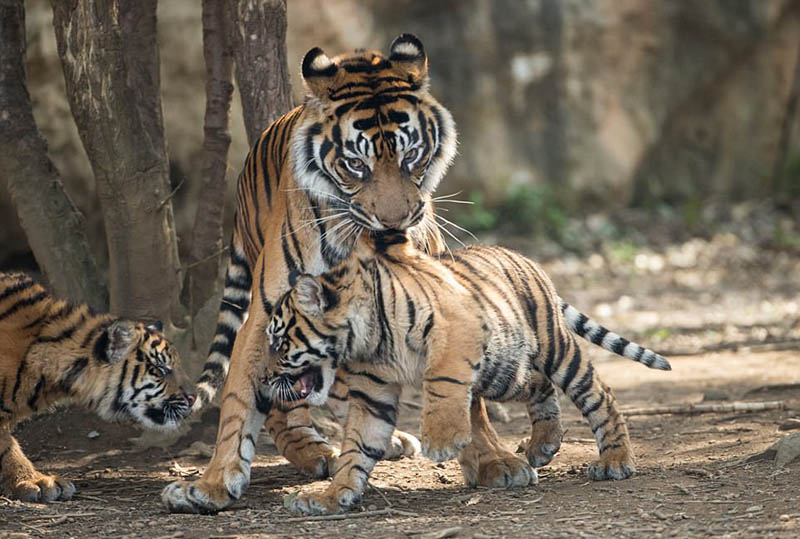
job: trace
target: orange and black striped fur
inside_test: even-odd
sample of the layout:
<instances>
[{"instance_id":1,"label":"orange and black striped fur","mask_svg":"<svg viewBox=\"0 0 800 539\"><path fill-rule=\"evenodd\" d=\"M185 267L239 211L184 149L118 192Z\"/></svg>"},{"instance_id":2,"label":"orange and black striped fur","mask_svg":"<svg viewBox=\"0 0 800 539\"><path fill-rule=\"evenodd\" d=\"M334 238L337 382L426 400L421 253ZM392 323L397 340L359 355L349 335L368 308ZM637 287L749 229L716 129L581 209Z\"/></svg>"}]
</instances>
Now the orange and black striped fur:
<instances>
[{"instance_id":1,"label":"orange and black striped fur","mask_svg":"<svg viewBox=\"0 0 800 539\"><path fill-rule=\"evenodd\" d=\"M47 501L70 498L75 490L72 483L58 477L39 473L23 453L11 432L18 422L62 404L80 404L96 412L105 420L127 420L152 429L172 429L189 413L194 397L177 355L158 327L117 318L107 314L96 314L88 307L54 299L27 275L19 273L0 273L0 495L30 501Z\"/></svg>"},{"instance_id":2,"label":"orange and black striped fur","mask_svg":"<svg viewBox=\"0 0 800 539\"><path fill-rule=\"evenodd\" d=\"M240 497L249 483L253 444L264 421L281 454L302 471L316 477L328 476L338 453L313 429L307 403L275 404L260 383L265 358L264 331L275 302L289 289L288 276L293 271L319 274L336 265L349 255L365 230L407 229L418 244L436 253L442 244L433 222L432 195L455 154L456 132L450 113L428 92L427 56L418 38L405 34L393 41L389 55L362 50L332 58L316 47L303 57L302 72L307 95L304 103L268 126L251 150L238 181L237 205L228 266L216 333L197 390L197 409L211 401L222 385L220 426L214 455L202 478L194 482L179 481L166 486L161 496L168 510L183 512L216 512ZM346 407L346 387L334 392Z\"/></svg>"},{"instance_id":3,"label":"orange and black striped fur","mask_svg":"<svg viewBox=\"0 0 800 539\"><path fill-rule=\"evenodd\" d=\"M592 425L601 458L589 466L588 476L596 480L628 478L634 471L634 459L627 429L610 390L601 382L593 366L581 353L576 333L603 347L654 368L669 370L669 363L661 356L606 330L561 300L543 269L529 259L501 247L473 246L452 253L452 257L433 258L415 249L403 233L377 234L372 245L363 244L349 260L320 276L301 275L276 307L267 330L272 348L277 352L268 366L268 379L280 399L305 398L310 402L323 402L338 368L343 371L350 391L350 405L341 457L332 483L323 494L303 494L291 501L291 508L298 513L328 513L350 508L359 499L375 462L382 455L395 424L401 385L422 383L424 398L421 429L422 451L438 462L458 456L468 482L473 471L471 402L477 397L500 401L526 401L532 424L551 421L558 435L552 443L560 443L561 429L555 385L562 389ZM527 448L528 464L538 467L550 459L559 446L543 451L540 442L532 438ZM536 482L535 471L529 467L530 480Z\"/></svg>"}]
</instances>

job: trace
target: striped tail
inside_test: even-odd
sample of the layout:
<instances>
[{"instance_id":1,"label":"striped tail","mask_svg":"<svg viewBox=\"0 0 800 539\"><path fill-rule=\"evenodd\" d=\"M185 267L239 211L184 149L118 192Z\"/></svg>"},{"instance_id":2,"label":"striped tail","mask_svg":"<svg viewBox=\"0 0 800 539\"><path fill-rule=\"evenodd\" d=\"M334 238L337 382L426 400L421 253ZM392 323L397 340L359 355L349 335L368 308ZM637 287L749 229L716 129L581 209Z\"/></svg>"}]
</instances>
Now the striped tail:
<instances>
[{"instance_id":1,"label":"striped tail","mask_svg":"<svg viewBox=\"0 0 800 539\"><path fill-rule=\"evenodd\" d=\"M663 370L671 370L671 366L667 359L653 351L626 339L610 331L573 307L558 297L560 307L570 329L579 336L607 350L643 364L648 367Z\"/></svg>"},{"instance_id":2,"label":"striped tail","mask_svg":"<svg viewBox=\"0 0 800 539\"><path fill-rule=\"evenodd\" d=\"M230 259L226 271L223 294L220 306L215 333L203 371L196 384L197 397L192 411L198 411L211 402L217 392L222 386L228 373L231 354L236 336L247 317L251 299L252 274L240 244L236 243L234 235L230 250Z\"/></svg>"}]
</instances>

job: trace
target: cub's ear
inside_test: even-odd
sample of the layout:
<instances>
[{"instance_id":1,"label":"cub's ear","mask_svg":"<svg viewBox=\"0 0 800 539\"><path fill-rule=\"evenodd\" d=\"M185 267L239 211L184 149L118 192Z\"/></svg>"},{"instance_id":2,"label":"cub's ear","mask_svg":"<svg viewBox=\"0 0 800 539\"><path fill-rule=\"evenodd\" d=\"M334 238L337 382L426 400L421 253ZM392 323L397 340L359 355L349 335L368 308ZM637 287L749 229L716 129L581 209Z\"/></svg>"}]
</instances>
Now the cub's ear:
<instances>
[{"instance_id":1,"label":"cub's ear","mask_svg":"<svg viewBox=\"0 0 800 539\"><path fill-rule=\"evenodd\" d=\"M109 363L115 363L124 359L139 342L139 335L135 324L129 321L123 320L117 320L110 325L102 337L98 341L97 345L104 345L102 352Z\"/></svg>"},{"instance_id":2,"label":"cub's ear","mask_svg":"<svg viewBox=\"0 0 800 539\"><path fill-rule=\"evenodd\" d=\"M299 307L308 313L318 315L322 313L327 305L322 285L311 275L305 274L298 278L294 286L295 294L295 298Z\"/></svg>"},{"instance_id":3,"label":"cub's ear","mask_svg":"<svg viewBox=\"0 0 800 539\"><path fill-rule=\"evenodd\" d=\"M327 100L328 96L328 92L338 71L338 67L324 52L321 48L315 47L306 53L302 62L302 78L308 95L323 101Z\"/></svg>"},{"instance_id":4,"label":"cub's ear","mask_svg":"<svg viewBox=\"0 0 800 539\"><path fill-rule=\"evenodd\" d=\"M413 82L423 87L427 86L428 80L428 72L427 57L422 43L415 35L408 33L404 33L397 37L392 43L390 47L390 54L389 59L392 64L406 72Z\"/></svg>"}]
</instances>

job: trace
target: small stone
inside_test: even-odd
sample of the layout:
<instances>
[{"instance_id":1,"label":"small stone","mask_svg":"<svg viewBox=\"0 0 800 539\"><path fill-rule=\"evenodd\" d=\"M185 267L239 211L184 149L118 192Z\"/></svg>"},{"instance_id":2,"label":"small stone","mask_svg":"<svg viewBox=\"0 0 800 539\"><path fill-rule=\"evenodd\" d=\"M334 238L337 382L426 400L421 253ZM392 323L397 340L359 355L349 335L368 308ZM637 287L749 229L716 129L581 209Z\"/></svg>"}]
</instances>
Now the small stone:
<instances>
[{"instance_id":1,"label":"small stone","mask_svg":"<svg viewBox=\"0 0 800 539\"><path fill-rule=\"evenodd\" d=\"M723 390L717 389L709 389L704 393L703 398L703 402L716 401L725 401L729 400L729 396L727 392Z\"/></svg>"},{"instance_id":2,"label":"small stone","mask_svg":"<svg viewBox=\"0 0 800 539\"><path fill-rule=\"evenodd\" d=\"M100 437L100 433L98 431L94 430L92 431L90 431L87 436L90 440L96 439Z\"/></svg>"},{"instance_id":3,"label":"small stone","mask_svg":"<svg viewBox=\"0 0 800 539\"><path fill-rule=\"evenodd\" d=\"M371 504L367 506L367 510L370 511L375 511L377 510L377 506L375 504Z\"/></svg>"},{"instance_id":4,"label":"small stone","mask_svg":"<svg viewBox=\"0 0 800 539\"><path fill-rule=\"evenodd\" d=\"M780 520L785 522L791 520L791 519L790 515L786 514L781 514L779 517Z\"/></svg>"},{"instance_id":5,"label":"small stone","mask_svg":"<svg viewBox=\"0 0 800 539\"><path fill-rule=\"evenodd\" d=\"M748 507L745 511L747 513L753 513L758 512L763 510L763 506L761 505L756 505Z\"/></svg>"}]
</instances>

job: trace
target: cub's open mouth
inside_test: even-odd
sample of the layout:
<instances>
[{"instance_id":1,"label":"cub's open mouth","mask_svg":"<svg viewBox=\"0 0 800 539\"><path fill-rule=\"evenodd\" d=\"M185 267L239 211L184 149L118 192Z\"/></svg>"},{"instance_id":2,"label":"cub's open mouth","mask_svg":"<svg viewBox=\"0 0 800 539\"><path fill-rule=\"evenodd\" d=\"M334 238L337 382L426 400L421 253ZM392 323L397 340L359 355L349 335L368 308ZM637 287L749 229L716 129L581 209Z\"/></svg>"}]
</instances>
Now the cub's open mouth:
<instances>
[{"instance_id":1,"label":"cub's open mouth","mask_svg":"<svg viewBox=\"0 0 800 539\"><path fill-rule=\"evenodd\" d=\"M295 388L300 398L305 398L312 393L320 391L323 387L323 379L321 367L313 366L298 376L296 380Z\"/></svg>"}]
</instances>

